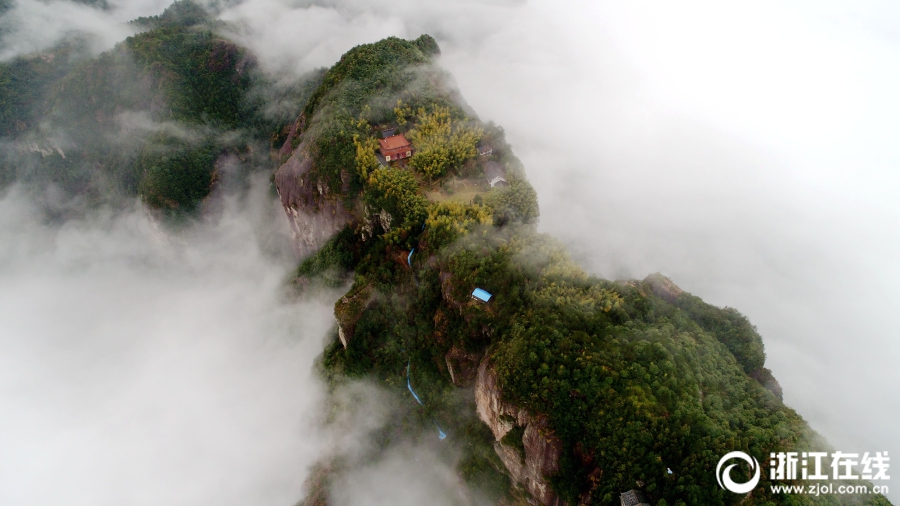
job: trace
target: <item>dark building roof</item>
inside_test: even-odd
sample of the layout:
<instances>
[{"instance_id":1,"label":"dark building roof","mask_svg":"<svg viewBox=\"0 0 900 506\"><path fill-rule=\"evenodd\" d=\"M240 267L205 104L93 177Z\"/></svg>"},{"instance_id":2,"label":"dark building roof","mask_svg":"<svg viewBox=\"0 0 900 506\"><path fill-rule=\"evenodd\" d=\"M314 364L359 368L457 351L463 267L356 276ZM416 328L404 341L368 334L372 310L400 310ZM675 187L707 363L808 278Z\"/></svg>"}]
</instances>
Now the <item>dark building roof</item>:
<instances>
[{"instance_id":1,"label":"dark building roof","mask_svg":"<svg viewBox=\"0 0 900 506\"><path fill-rule=\"evenodd\" d=\"M641 491L632 489L628 491L621 494L620 495L621 506L640 506L649 505L644 495Z\"/></svg>"}]
</instances>

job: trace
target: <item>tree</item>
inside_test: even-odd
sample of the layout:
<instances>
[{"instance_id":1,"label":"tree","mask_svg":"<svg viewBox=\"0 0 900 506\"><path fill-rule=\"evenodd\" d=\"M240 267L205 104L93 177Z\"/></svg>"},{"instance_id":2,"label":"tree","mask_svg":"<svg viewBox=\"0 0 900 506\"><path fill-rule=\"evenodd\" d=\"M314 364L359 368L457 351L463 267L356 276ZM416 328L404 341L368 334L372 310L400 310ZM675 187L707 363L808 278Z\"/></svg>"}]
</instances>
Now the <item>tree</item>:
<instances>
[{"instance_id":1,"label":"tree","mask_svg":"<svg viewBox=\"0 0 900 506\"><path fill-rule=\"evenodd\" d=\"M214 147L208 143L197 145L180 139L169 137L161 137L155 142L151 142L146 145L136 164L137 172L140 178L139 191L144 201L150 206L174 210L190 210L201 200L208 195L214 180L214 170L215 154Z\"/></svg>"},{"instance_id":2,"label":"tree","mask_svg":"<svg viewBox=\"0 0 900 506\"><path fill-rule=\"evenodd\" d=\"M375 152L379 146L377 140L371 137L363 137L361 140L359 134L353 135L353 142L356 149L356 155L355 159L357 171L362 179L365 180L370 172L378 168L379 164Z\"/></svg>"},{"instance_id":3,"label":"tree","mask_svg":"<svg viewBox=\"0 0 900 506\"><path fill-rule=\"evenodd\" d=\"M415 226L420 226L424 221L427 215L428 201L418 193L419 186L412 174L405 170L391 167L380 167L373 171L369 177L364 197L366 204L377 213L383 212L388 214L387 224L383 219L382 224L385 229L385 239L389 242L397 242Z\"/></svg>"},{"instance_id":4,"label":"tree","mask_svg":"<svg viewBox=\"0 0 900 506\"><path fill-rule=\"evenodd\" d=\"M493 209L496 218L501 222L513 220L520 220L526 223L530 223L539 217L539 209L536 192L526 180L518 178L510 178L510 187L493 189L485 198L485 204Z\"/></svg>"},{"instance_id":5,"label":"tree","mask_svg":"<svg viewBox=\"0 0 900 506\"><path fill-rule=\"evenodd\" d=\"M426 224L429 248L436 250L455 241L459 237L468 233L476 226L490 224L492 220L490 209L477 204L467 205L459 202L449 201L444 201L432 205L429 209Z\"/></svg>"},{"instance_id":6,"label":"tree","mask_svg":"<svg viewBox=\"0 0 900 506\"><path fill-rule=\"evenodd\" d=\"M431 179L443 176L449 169L460 165L477 154L476 146L483 133L481 127L469 125L467 120L452 119L450 108L437 106L428 114L424 108L419 108L417 125L409 133L410 140L416 148L416 152L411 158L409 163L412 167Z\"/></svg>"}]
</instances>

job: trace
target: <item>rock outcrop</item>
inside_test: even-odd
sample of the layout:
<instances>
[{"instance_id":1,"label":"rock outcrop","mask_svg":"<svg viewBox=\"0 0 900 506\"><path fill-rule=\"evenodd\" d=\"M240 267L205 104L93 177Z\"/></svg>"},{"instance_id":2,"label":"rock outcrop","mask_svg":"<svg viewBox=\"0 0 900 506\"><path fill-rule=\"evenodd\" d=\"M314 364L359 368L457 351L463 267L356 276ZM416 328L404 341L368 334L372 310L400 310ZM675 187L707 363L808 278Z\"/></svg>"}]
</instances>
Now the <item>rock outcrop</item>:
<instances>
[{"instance_id":1,"label":"rock outcrop","mask_svg":"<svg viewBox=\"0 0 900 506\"><path fill-rule=\"evenodd\" d=\"M457 308L461 312L464 304L456 300L453 295L453 290L452 275L450 272L442 271L439 273L439 277L441 284L441 294L443 299L451 306Z\"/></svg>"},{"instance_id":2,"label":"rock outcrop","mask_svg":"<svg viewBox=\"0 0 900 506\"><path fill-rule=\"evenodd\" d=\"M295 246L302 255L317 251L326 241L343 228L352 220L352 213L344 207L342 199L338 196L329 194L328 185L320 181L314 181L310 176L312 162L304 145L301 145L275 173L275 184L290 225ZM348 176L341 179L347 180Z\"/></svg>"},{"instance_id":3,"label":"rock outcrop","mask_svg":"<svg viewBox=\"0 0 900 506\"><path fill-rule=\"evenodd\" d=\"M773 393L779 400L783 401L783 392L782 388L770 369L763 367L750 373L750 376L761 384L765 388Z\"/></svg>"},{"instance_id":4,"label":"rock outcrop","mask_svg":"<svg viewBox=\"0 0 900 506\"><path fill-rule=\"evenodd\" d=\"M352 290L338 300L335 306L334 312L338 329L339 338L345 349L349 346L350 340L354 334L357 323L373 298L373 290L370 284L362 286L354 286Z\"/></svg>"},{"instance_id":5,"label":"rock outcrop","mask_svg":"<svg viewBox=\"0 0 900 506\"><path fill-rule=\"evenodd\" d=\"M445 362L451 377L451 380L455 386L464 387L470 386L476 380L479 364L479 360L482 354L478 353L467 352L458 346L452 346L445 356Z\"/></svg>"},{"instance_id":6,"label":"rock outcrop","mask_svg":"<svg viewBox=\"0 0 900 506\"><path fill-rule=\"evenodd\" d=\"M290 126L285 140L278 152L279 156L284 157L292 154L293 149L293 145L295 141L306 127L306 121L305 114L301 113L295 121Z\"/></svg>"},{"instance_id":7,"label":"rock outcrop","mask_svg":"<svg viewBox=\"0 0 900 506\"><path fill-rule=\"evenodd\" d=\"M562 445L550 428L546 417L531 414L524 410L501 400L499 387L496 374L490 365L488 359L484 359L478 369L475 394L477 411L481 420L489 426L496 440L494 448L507 469L513 482L524 488L537 503L546 506L561 506L565 504L550 487L548 478L558 472ZM522 429L522 448L510 446L500 441L515 428Z\"/></svg>"},{"instance_id":8,"label":"rock outcrop","mask_svg":"<svg viewBox=\"0 0 900 506\"><path fill-rule=\"evenodd\" d=\"M655 294L668 302L674 304L677 299L684 291L668 278L658 273L647 275L643 282L649 285L654 293Z\"/></svg>"}]
</instances>

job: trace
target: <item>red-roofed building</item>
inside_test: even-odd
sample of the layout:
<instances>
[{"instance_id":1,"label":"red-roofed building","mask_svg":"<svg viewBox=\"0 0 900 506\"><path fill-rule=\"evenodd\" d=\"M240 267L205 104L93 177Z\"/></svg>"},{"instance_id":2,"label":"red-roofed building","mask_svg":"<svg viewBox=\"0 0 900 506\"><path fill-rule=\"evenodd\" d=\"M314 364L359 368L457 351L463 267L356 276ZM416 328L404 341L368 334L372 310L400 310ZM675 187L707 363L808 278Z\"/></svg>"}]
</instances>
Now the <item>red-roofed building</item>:
<instances>
[{"instance_id":1,"label":"red-roofed building","mask_svg":"<svg viewBox=\"0 0 900 506\"><path fill-rule=\"evenodd\" d=\"M380 150L386 161L389 162L410 157L414 151L411 144L402 134L398 134L382 139L378 139L380 146Z\"/></svg>"}]
</instances>

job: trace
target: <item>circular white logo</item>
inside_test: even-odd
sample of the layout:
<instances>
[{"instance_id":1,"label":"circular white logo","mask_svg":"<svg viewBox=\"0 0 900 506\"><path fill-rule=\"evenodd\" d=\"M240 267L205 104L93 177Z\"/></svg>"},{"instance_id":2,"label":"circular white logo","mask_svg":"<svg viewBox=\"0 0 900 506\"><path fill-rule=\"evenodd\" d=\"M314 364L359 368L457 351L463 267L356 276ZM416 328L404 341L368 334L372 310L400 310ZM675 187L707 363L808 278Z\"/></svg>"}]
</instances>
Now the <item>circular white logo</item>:
<instances>
[{"instance_id":1,"label":"circular white logo","mask_svg":"<svg viewBox=\"0 0 900 506\"><path fill-rule=\"evenodd\" d=\"M744 494L749 492L755 488L759 481L761 473L758 461L745 453L740 451L733 451L722 457L718 463L716 470L717 481L722 488L738 494ZM731 479L730 474L731 470L739 464L732 464L728 466L722 472L722 466L728 461L735 458L741 459L750 465L751 470L755 469L755 473L752 479L745 483L736 483Z\"/></svg>"}]
</instances>

